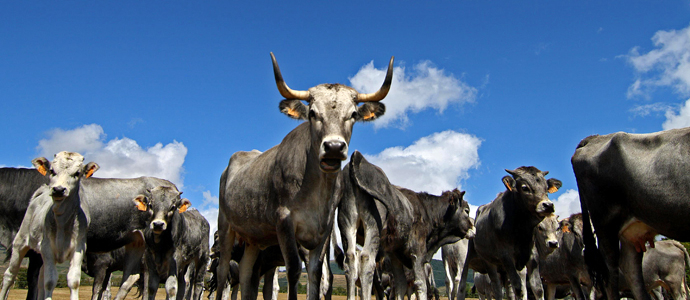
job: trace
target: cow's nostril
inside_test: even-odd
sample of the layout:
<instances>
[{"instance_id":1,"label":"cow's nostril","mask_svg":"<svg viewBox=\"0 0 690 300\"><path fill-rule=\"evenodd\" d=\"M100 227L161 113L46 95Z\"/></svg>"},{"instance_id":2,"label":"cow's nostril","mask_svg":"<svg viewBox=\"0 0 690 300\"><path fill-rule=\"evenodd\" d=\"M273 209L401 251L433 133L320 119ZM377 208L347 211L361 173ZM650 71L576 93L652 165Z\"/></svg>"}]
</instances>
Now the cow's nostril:
<instances>
[{"instance_id":1,"label":"cow's nostril","mask_svg":"<svg viewBox=\"0 0 690 300\"><path fill-rule=\"evenodd\" d=\"M340 141L329 141L324 143L324 149L326 153L334 151L338 152L343 151L344 147L345 147L345 143Z\"/></svg>"},{"instance_id":2,"label":"cow's nostril","mask_svg":"<svg viewBox=\"0 0 690 300\"><path fill-rule=\"evenodd\" d=\"M52 194L57 196L64 195L66 188L61 186L57 186L52 188Z\"/></svg>"},{"instance_id":3,"label":"cow's nostril","mask_svg":"<svg viewBox=\"0 0 690 300\"><path fill-rule=\"evenodd\" d=\"M558 248L559 244L557 241L549 241L548 244L549 247L552 248Z\"/></svg>"}]
</instances>

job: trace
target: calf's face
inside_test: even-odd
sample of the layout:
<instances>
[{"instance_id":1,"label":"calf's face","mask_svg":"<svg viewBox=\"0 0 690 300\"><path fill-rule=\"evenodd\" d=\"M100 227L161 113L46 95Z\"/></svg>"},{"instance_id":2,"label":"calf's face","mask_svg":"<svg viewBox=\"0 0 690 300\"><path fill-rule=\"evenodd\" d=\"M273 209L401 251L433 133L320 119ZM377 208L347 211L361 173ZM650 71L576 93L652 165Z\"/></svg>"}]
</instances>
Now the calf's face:
<instances>
[{"instance_id":1,"label":"calf's face","mask_svg":"<svg viewBox=\"0 0 690 300\"><path fill-rule=\"evenodd\" d=\"M446 225L453 228L452 235L463 238L474 238L475 233L474 222L470 215L470 210L468 202L463 199L465 192L455 189L449 192L449 205L444 218Z\"/></svg>"},{"instance_id":2,"label":"calf's face","mask_svg":"<svg viewBox=\"0 0 690 300\"><path fill-rule=\"evenodd\" d=\"M505 170L512 176L505 176L502 180L509 192L514 193L522 205L529 211L543 218L551 214L555 211L553 202L549 201L548 194L556 192L562 185L561 181L553 178L546 180L545 177L548 173L548 171L543 172L534 167L521 167L515 170Z\"/></svg>"},{"instance_id":3,"label":"calf's face","mask_svg":"<svg viewBox=\"0 0 690 300\"><path fill-rule=\"evenodd\" d=\"M49 185L50 194L54 201L59 202L66 198L72 193L79 188L80 179L89 177L99 168L98 164L91 162L85 165L83 163L84 157L78 153L63 151L54 156L53 162L48 161L45 157L36 158L31 162L37 170L44 175L48 174L50 180Z\"/></svg>"},{"instance_id":4,"label":"calf's face","mask_svg":"<svg viewBox=\"0 0 690 300\"><path fill-rule=\"evenodd\" d=\"M175 187L162 186L158 186L146 193L146 195L138 195L133 201L137 209L143 211L147 211L151 213L151 221L149 227L154 234L158 235L165 231L168 227L169 222L170 222L175 214L184 212L191 204L189 200L180 198L181 193Z\"/></svg>"},{"instance_id":5,"label":"calf's face","mask_svg":"<svg viewBox=\"0 0 690 300\"><path fill-rule=\"evenodd\" d=\"M539 244L540 249L546 250L546 254L550 254L559 247L559 243L557 233L559 229L559 223L556 215L552 214L547 216L536 226L534 230L534 234L535 242Z\"/></svg>"}]
</instances>

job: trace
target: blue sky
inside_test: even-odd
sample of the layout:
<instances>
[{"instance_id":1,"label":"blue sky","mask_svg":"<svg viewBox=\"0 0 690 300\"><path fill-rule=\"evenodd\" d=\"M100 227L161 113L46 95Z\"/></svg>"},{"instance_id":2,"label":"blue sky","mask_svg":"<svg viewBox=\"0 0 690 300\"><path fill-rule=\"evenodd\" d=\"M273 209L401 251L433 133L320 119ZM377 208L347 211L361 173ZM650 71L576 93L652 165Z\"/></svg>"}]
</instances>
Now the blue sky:
<instances>
[{"instance_id":1,"label":"blue sky","mask_svg":"<svg viewBox=\"0 0 690 300\"><path fill-rule=\"evenodd\" d=\"M391 93L385 100L387 115L373 123L356 124L349 149L359 150L388 173L393 183L436 194L457 187L467 191L465 198L474 206L490 202L504 187L500 180L506 170L532 164L564 182L561 190L552 196L562 217L579 209L570 158L580 140L589 135L622 131L643 133L690 125L690 5L688 1L368 1L294 3L290 1L271 2L191 1L4 1L0 10L0 117L5 125L0 127L0 166L30 166L31 159L64 150L78 151L102 166L95 177L157 176L173 180L198 209L215 224L219 178L232 153L242 150L267 150L300 123L279 113L278 104L282 98L275 87L269 53L273 51L290 88L305 89L323 83L343 83L368 93L380 87L388 60L395 55L395 76Z\"/></svg>"}]
</instances>

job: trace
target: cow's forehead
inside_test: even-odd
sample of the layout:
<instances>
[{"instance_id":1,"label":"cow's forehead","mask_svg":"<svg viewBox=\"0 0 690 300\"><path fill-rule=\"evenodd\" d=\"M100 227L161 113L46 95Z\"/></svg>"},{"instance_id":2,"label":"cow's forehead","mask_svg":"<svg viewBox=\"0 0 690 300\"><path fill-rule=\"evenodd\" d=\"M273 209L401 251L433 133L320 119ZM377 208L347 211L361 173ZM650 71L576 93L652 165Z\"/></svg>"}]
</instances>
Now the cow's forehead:
<instances>
[{"instance_id":1,"label":"cow's forehead","mask_svg":"<svg viewBox=\"0 0 690 300\"><path fill-rule=\"evenodd\" d=\"M151 193L153 197L159 200L162 200L175 199L181 194L175 188L166 186L158 186L151 190Z\"/></svg>"},{"instance_id":2,"label":"cow's forehead","mask_svg":"<svg viewBox=\"0 0 690 300\"><path fill-rule=\"evenodd\" d=\"M73 152L68 152L64 151L55 155L53 162L51 164L54 170L68 170L78 168L83 164L84 158L81 154Z\"/></svg>"},{"instance_id":3,"label":"cow's forehead","mask_svg":"<svg viewBox=\"0 0 690 300\"><path fill-rule=\"evenodd\" d=\"M357 91L350 87L338 84L323 84L309 89L309 92L312 99L310 104L317 107L322 112L334 110L335 111L347 110L356 106L355 100L358 94Z\"/></svg>"}]
</instances>

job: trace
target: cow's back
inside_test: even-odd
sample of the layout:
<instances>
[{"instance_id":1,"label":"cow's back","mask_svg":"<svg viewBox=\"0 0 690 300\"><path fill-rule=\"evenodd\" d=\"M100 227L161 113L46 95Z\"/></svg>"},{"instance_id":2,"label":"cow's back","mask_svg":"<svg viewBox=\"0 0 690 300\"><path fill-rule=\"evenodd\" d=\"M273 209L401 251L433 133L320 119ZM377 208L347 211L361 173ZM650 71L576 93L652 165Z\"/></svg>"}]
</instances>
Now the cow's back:
<instances>
[{"instance_id":1,"label":"cow's back","mask_svg":"<svg viewBox=\"0 0 690 300\"><path fill-rule=\"evenodd\" d=\"M145 193L147 189L151 189L157 186L174 186L174 184L166 180L150 177L140 177L129 179L113 179L93 178L83 179L83 192L82 199L88 203L90 211L91 221L87 237L88 251L95 252L110 251L131 242L129 233L134 230L146 228L150 214L137 210L132 200L139 195Z\"/></svg>"},{"instance_id":2,"label":"cow's back","mask_svg":"<svg viewBox=\"0 0 690 300\"><path fill-rule=\"evenodd\" d=\"M690 167L690 127L647 134L632 134L620 132L607 135L587 137L579 144L571 160L583 204L587 209L596 225L597 220L606 219L619 219L619 226L634 217L653 227L661 234L683 240L690 240L690 220L684 216L690 215L690 205L687 205L687 196L690 192L690 176L687 172Z\"/></svg>"}]
</instances>

